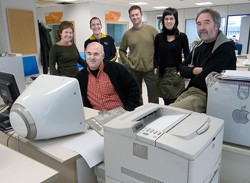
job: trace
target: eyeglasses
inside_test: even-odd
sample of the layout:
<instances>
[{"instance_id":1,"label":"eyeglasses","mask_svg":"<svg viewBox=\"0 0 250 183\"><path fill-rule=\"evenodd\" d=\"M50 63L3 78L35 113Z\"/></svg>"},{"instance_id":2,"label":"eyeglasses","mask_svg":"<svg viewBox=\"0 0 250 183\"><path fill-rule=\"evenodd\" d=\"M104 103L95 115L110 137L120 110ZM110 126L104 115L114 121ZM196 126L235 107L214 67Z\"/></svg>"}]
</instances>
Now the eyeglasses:
<instances>
[{"instance_id":1,"label":"eyeglasses","mask_svg":"<svg viewBox=\"0 0 250 183\"><path fill-rule=\"evenodd\" d=\"M169 17L171 18L166 17L165 16L164 21L174 21L176 19L173 17Z\"/></svg>"}]
</instances>

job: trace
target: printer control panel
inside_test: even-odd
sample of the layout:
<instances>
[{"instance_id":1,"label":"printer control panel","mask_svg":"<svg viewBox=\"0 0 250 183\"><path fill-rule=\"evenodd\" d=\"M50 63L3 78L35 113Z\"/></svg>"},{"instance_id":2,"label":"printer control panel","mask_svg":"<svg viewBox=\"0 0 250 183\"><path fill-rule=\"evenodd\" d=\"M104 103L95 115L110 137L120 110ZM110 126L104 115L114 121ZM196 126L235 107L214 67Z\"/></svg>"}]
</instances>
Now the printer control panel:
<instances>
[{"instance_id":1,"label":"printer control panel","mask_svg":"<svg viewBox=\"0 0 250 183\"><path fill-rule=\"evenodd\" d=\"M143 141L152 145L155 145L155 142L157 139L158 138L162 135L162 132L161 131L145 126L147 127L145 127L137 133L138 140L139 139Z\"/></svg>"}]
</instances>

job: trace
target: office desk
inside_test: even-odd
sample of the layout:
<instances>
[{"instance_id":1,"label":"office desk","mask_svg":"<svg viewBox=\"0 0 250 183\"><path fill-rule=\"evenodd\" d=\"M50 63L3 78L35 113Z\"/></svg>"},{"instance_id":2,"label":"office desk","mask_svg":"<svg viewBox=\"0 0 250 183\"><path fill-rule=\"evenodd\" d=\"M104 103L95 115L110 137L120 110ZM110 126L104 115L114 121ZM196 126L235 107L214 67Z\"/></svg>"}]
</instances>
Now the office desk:
<instances>
[{"instance_id":1,"label":"office desk","mask_svg":"<svg viewBox=\"0 0 250 183\"><path fill-rule=\"evenodd\" d=\"M232 144L230 144L226 143L228 144L223 144L221 171L221 183L250 183L250 148L246 147L239 146Z\"/></svg>"},{"instance_id":2,"label":"office desk","mask_svg":"<svg viewBox=\"0 0 250 183\"><path fill-rule=\"evenodd\" d=\"M34 159L42 163L51 167L59 172L58 182L66 182L70 183L77 182L92 183L96 182L96 177L95 177L93 169L90 169L86 162L78 153L63 147L62 144L72 140L77 137L84 135L84 133L61 137L53 139L36 141L30 140L24 138L18 137L16 133L11 132L7 134L0 131L0 143L8 146L13 149ZM84 108L85 116L86 119L97 115L98 111L88 108ZM77 168L80 167L80 169Z\"/></svg>"},{"instance_id":3,"label":"office desk","mask_svg":"<svg viewBox=\"0 0 250 183\"><path fill-rule=\"evenodd\" d=\"M30 183L39 182L45 182L43 183L52 182L56 182L56 181L58 177L58 173L57 171L30 158L9 148L5 146L0 144L0 174L1 182L7 183L20 182Z\"/></svg>"},{"instance_id":4,"label":"office desk","mask_svg":"<svg viewBox=\"0 0 250 183\"><path fill-rule=\"evenodd\" d=\"M250 64L250 60L249 62L250 58L250 54L246 55L241 55L237 56L237 70L239 70L248 71L250 67L250 65L246 65L246 62Z\"/></svg>"}]
</instances>

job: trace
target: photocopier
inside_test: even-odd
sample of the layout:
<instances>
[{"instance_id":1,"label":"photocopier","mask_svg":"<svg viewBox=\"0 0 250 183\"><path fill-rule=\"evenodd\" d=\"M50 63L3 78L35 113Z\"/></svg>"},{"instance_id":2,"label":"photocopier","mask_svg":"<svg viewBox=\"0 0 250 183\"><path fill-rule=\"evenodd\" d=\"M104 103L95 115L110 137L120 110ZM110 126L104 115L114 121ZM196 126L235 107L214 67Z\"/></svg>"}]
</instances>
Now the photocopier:
<instances>
[{"instance_id":1,"label":"photocopier","mask_svg":"<svg viewBox=\"0 0 250 183\"><path fill-rule=\"evenodd\" d=\"M163 105L149 103L140 107L133 111L125 113L104 125L104 149L105 183L117 183L119 182L130 183L218 183L220 178L220 170L224 124L223 120L203 114Z\"/></svg>"}]
</instances>

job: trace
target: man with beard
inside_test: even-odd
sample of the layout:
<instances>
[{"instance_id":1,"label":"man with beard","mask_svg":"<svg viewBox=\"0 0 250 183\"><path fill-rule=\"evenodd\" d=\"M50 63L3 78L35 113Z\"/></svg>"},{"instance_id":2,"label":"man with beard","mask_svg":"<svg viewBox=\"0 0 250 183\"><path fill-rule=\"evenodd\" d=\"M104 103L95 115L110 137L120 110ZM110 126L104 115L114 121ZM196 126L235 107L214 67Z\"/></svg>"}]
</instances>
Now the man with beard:
<instances>
[{"instance_id":1,"label":"man with beard","mask_svg":"<svg viewBox=\"0 0 250 183\"><path fill-rule=\"evenodd\" d=\"M219 73L224 70L236 70L236 65L235 46L233 41L229 39L220 31L221 17L219 13L211 9L204 9L198 12L196 19L197 31L201 41L198 45L196 45L190 54L180 66L180 73L182 77L189 78L191 79L188 85L186 90L181 94L171 106L182 108L193 111L200 112L206 112L206 101L207 89L205 79L207 75L214 71Z\"/></svg>"}]
</instances>

